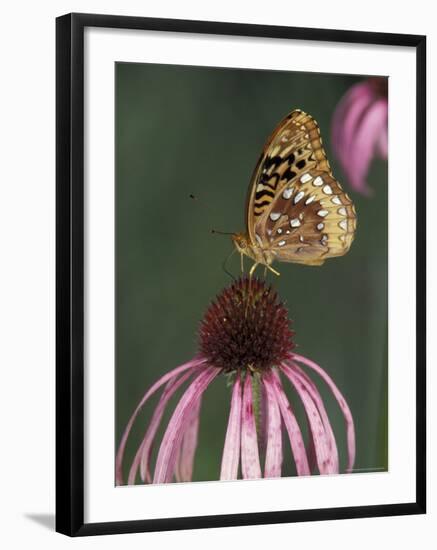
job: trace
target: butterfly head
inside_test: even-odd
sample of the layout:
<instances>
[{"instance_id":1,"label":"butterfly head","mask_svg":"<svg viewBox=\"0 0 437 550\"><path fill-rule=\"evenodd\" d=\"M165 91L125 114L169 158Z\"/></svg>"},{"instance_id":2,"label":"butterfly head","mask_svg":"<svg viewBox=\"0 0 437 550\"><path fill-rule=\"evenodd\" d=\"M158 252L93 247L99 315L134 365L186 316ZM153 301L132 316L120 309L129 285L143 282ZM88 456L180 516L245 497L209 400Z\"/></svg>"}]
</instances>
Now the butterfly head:
<instances>
[{"instance_id":1,"label":"butterfly head","mask_svg":"<svg viewBox=\"0 0 437 550\"><path fill-rule=\"evenodd\" d=\"M236 233L232 234L232 239L237 250L240 254L245 254L250 256L250 245L248 237L243 233Z\"/></svg>"}]
</instances>

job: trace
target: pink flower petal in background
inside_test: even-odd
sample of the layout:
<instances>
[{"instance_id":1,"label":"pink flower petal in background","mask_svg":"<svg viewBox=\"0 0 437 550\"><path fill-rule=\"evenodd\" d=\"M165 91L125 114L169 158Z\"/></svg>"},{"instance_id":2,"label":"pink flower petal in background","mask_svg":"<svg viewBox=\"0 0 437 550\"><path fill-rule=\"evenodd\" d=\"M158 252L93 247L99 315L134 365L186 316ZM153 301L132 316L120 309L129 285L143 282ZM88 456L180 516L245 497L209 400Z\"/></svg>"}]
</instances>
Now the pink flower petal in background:
<instances>
[{"instance_id":1,"label":"pink flower petal in background","mask_svg":"<svg viewBox=\"0 0 437 550\"><path fill-rule=\"evenodd\" d=\"M376 152L378 144L382 136L386 136L387 116L387 105L385 100L381 99L373 103L368 109L360 125L356 128L352 143L350 147L348 161L351 167L349 171L349 178L350 182L355 189L363 193L367 193L367 187L366 178L370 164Z\"/></svg>"},{"instance_id":2,"label":"pink flower petal in background","mask_svg":"<svg viewBox=\"0 0 437 550\"><path fill-rule=\"evenodd\" d=\"M350 149L353 142L353 136L360 119L373 100L370 85L366 82L354 85L340 102L334 114L332 134L333 134L333 146L335 151L343 165L347 167L347 158L350 153Z\"/></svg>"},{"instance_id":3,"label":"pink flower petal in background","mask_svg":"<svg viewBox=\"0 0 437 550\"><path fill-rule=\"evenodd\" d=\"M349 184L357 191L365 195L371 193L366 180L372 159L377 156L387 160L388 148L388 133L387 129L388 103L387 81L382 78L372 78L352 86L339 102L333 116L332 127L332 143L334 151L341 164Z\"/></svg>"},{"instance_id":4,"label":"pink flower petal in background","mask_svg":"<svg viewBox=\"0 0 437 550\"><path fill-rule=\"evenodd\" d=\"M387 124L385 124L378 138L376 145L377 152L380 157L381 158L386 160L388 157L388 131Z\"/></svg>"}]
</instances>

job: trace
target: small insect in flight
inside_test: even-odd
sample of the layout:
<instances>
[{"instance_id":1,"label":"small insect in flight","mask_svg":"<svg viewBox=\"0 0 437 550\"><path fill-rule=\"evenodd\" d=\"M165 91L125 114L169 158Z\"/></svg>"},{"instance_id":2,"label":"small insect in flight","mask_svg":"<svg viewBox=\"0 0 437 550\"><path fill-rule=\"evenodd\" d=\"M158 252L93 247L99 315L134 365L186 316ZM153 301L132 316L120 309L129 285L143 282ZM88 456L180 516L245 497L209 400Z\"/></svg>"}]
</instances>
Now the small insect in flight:
<instances>
[{"instance_id":1,"label":"small insect in flight","mask_svg":"<svg viewBox=\"0 0 437 550\"><path fill-rule=\"evenodd\" d=\"M311 116L300 110L294 110L281 121L268 139L251 178L246 205L246 233L232 233L232 240L241 257L242 271L244 254L255 262L250 270L250 277L258 265L262 265L277 275L280 273L271 266L274 260L314 266L321 266L326 259L345 255L353 242L356 226L356 211L351 199L342 189L338 181L334 178L323 147L318 124Z\"/></svg>"}]
</instances>

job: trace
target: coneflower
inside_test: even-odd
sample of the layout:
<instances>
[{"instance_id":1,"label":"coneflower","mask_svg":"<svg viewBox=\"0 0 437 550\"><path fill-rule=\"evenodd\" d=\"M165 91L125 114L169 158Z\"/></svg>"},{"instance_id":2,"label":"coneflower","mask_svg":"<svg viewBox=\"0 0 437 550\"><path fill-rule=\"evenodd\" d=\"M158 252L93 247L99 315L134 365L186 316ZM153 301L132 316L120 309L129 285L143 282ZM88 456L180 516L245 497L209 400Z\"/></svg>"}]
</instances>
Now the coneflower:
<instances>
[{"instance_id":1,"label":"coneflower","mask_svg":"<svg viewBox=\"0 0 437 550\"><path fill-rule=\"evenodd\" d=\"M142 441L130 466L127 483L135 484L138 472L143 483L166 483L174 481L191 481L197 444L202 394L219 374L224 374L233 381L229 416L219 477L223 480L237 479L240 471L242 478L280 477L282 473L283 453L283 430L287 434L298 475L339 473L339 460L336 440L321 395L306 370L316 372L330 388L344 416L347 436L347 473L352 470L355 454L355 439L353 419L346 401L328 374L314 361L295 353L288 312L275 291L261 280L242 278L223 291L209 307L201 323L199 333L199 353L194 359L170 371L154 383L139 403L125 428L116 456L116 485L123 485L123 457L129 433L138 414L146 402L155 392L164 387ZM151 450L164 412L171 397L184 383L186 388L169 420L153 468L151 462ZM283 389L283 380L290 382L302 402L308 425L308 440L306 443L293 409Z\"/></svg>"},{"instance_id":2,"label":"coneflower","mask_svg":"<svg viewBox=\"0 0 437 550\"><path fill-rule=\"evenodd\" d=\"M357 191L365 195L371 194L371 190L368 186L366 180L371 162L376 156L387 161L388 153L388 82L387 78L373 77L356 84L349 89L337 105L333 118L332 127L332 142L335 153L351 186Z\"/></svg>"}]
</instances>

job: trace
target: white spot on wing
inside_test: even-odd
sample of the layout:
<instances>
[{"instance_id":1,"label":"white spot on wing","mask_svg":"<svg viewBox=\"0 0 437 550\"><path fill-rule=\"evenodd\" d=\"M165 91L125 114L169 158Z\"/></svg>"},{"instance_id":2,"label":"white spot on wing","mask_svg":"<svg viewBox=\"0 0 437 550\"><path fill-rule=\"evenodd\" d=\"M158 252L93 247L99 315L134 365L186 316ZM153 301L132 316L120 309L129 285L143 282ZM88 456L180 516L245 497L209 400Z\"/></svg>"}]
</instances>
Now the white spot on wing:
<instances>
[{"instance_id":1,"label":"white spot on wing","mask_svg":"<svg viewBox=\"0 0 437 550\"><path fill-rule=\"evenodd\" d=\"M306 173L300 177L300 179L301 183L305 183L310 181L312 180L312 176L310 174Z\"/></svg>"},{"instance_id":2,"label":"white spot on wing","mask_svg":"<svg viewBox=\"0 0 437 550\"><path fill-rule=\"evenodd\" d=\"M283 230L280 228L277 229L277 234L282 234Z\"/></svg>"},{"instance_id":3,"label":"white spot on wing","mask_svg":"<svg viewBox=\"0 0 437 550\"><path fill-rule=\"evenodd\" d=\"M328 195L332 194L332 189L330 185L325 185L323 188L323 192Z\"/></svg>"},{"instance_id":4,"label":"white spot on wing","mask_svg":"<svg viewBox=\"0 0 437 550\"><path fill-rule=\"evenodd\" d=\"M340 205L342 204L341 201L338 196L333 196L335 197L332 197L331 201L333 204Z\"/></svg>"},{"instance_id":5,"label":"white spot on wing","mask_svg":"<svg viewBox=\"0 0 437 550\"><path fill-rule=\"evenodd\" d=\"M322 185L323 185L323 179L319 176L318 176L314 179L313 184L313 185L318 187Z\"/></svg>"},{"instance_id":6,"label":"white spot on wing","mask_svg":"<svg viewBox=\"0 0 437 550\"><path fill-rule=\"evenodd\" d=\"M294 199L294 204L298 204L296 203L298 202L304 197L304 193L305 192L301 191L298 193L297 194Z\"/></svg>"},{"instance_id":7,"label":"white spot on wing","mask_svg":"<svg viewBox=\"0 0 437 550\"><path fill-rule=\"evenodd\" d=\"M292 219L290 222L290 226L293 227L299 227L301 224L300 220L296 218L297 219Z\"/></svg>"},{"instance_id":8,"label":"white spot on wing","mask_svg":"<svg viewBox=\"0 0 437 550\"><path fill-rule=\"evenodd\" d=\"M315 195L311 195L310 197L306 199L305 204L305 205L309 205L310 203L314 201L315 197Z\"/></svg>"},{"instance_id":9,"label":"white spot on wing","mask_svg":"<svg viewBox=\"0 0 437 550\"><path fill-rule=\"evenodd\" d=\"M272 221L276 221L281 217L281 213L277 213L273 212L269 216Z\"/></svg>"},{"instance_id":10,"label":"white spot on wing","mask_svg":"<svg viewBox=\"0 0 437 550\"><path fill-rule=\"evenodd\" d=\"M342 207L338 209L338 213L344 216L346 216L347 212L345 207Z\"/></svg>"},{"instance_id":11,"label":"white spot on wing","mask_svg":"<svg viewBox=\"0 0 437 550\"><path fill-rule=\"evenodd\" d=\"M286 242L285 240L282 240L278 242L278 246L282 247L283 246L287 243Z\"/></svg>"},{"instance_id":12,"label":"white spot on wing","mask_svg":"<svg viewBox=\"0 0 437 550\"><path fill-rule=\"evenodd\" d=\"M324 227L324 224L323 223L319 223L317 226L317 229L321 231Z\"/></svg>"},{"instance_id":13,"label":"white spot on wing","mask_svg":"<svg viewBox=\"0 0 437 550\"><path fill-rule=\"evenodd\" d=\"M344 230L347 230L347 220L343 220L341 221L340 221L338 225L340 225L338 226Z\"/></svg>"},{"instance_id":14,"label":"white spot on wing","mask_svg":"<svg viewBox=\"0 0 437 550\"><path fill-rule=\"evenodd\" d=\"M329 212L326 210L322 210L324 209L320 210L317 213L318 216L323 217L327 216Z\"/></svg>"},{"instance_id":15,"label":"white spot on wing","mask_svg":"<svg viewBox=\"0 0 437 550\"><path fill-rule=\"evenodd\" d=\"M282 196L283 196L283 198L288 200L292 195L294 190L292 186L291 188L289 188L285 189Z\"/></svg>"}]
</instances>

